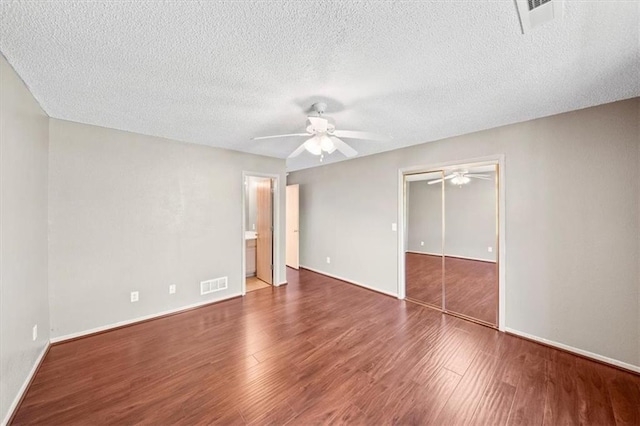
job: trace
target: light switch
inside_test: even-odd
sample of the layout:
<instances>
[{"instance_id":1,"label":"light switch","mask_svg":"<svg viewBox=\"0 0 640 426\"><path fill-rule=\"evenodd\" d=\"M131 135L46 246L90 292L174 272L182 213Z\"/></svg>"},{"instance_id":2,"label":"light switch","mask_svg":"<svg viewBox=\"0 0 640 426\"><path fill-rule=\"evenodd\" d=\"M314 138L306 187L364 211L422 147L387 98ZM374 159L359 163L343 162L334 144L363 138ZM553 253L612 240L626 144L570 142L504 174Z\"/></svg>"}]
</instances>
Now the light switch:
<instances>
[{"instance_id":1,"label":"light switch","mask_svg":"<svg viewBox=\"0 0 640 426\"><path fill-rule=\"evenodd\" d=\"M397 231L397 223L392 223L391 226L392 231Z\"/></svg>"}]
</instances>

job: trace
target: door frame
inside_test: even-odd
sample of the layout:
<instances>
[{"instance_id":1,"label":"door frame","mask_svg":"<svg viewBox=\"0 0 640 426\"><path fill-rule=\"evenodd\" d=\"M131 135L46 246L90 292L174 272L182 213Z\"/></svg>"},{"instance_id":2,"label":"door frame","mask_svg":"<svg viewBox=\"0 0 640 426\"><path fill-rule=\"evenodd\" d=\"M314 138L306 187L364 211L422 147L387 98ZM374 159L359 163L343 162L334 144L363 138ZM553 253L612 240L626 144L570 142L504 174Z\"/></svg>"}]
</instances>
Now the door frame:
<instances>
[{"instance_id":1,"label":"door frame","mask_svg":"<svg viewBox=\"0 0 640 426\"><path fill-rule=\"evenodd\" d=\"M498 284L498 330L505 331L506 323L506 253L505 198L506 191L505 176L505 154L496 155L430 164L407 167L398 169L398 239L397 243L398 261L398 299L406 299L406 272L405 247L407 239L407 219L405 175L431 171L454 166L464 167L468 165L483 165L498 164Z\"/></svg>"},{"instance_id":2,"label":"door frame","mask_svg":"<svg viewBox=\"0 0 640 426\"><path fill-rule=\"evenodd\" d=\"M296 270L300 270L300 251L299 247L300 243L299 221L299 184L291 184L285 186L285 243L285 266ZM297 203L296 207L297 221L297 229L293 232L297 234L296 254L297 266L293 267L288 264L289 242L288 228L289 224L287 219L289 215L289 188L294 186L298 187L297 188Z\"/></svg>"},{"instance_id":3,"label":"door frame","mask_svg":"<svg viewBox=\"0 0 640 426\"><path fill-rule=\"evenodd\" d=\"M242 244L241 269L241 292L242 296L246 296L246 241L245 237L246 227L246 190L245 183L248 177L269 178L273 181L272 203L273 215L273 229L272 233L273 243L273 273L272 278L274 287L280 286L283 283L280 276L280 248L281 244L280 237L280 194L281 182L279 174L275 174L247 171L242 171L241 187L242 189L242 207L241 240Z\"/></svg>"}]
</instances>

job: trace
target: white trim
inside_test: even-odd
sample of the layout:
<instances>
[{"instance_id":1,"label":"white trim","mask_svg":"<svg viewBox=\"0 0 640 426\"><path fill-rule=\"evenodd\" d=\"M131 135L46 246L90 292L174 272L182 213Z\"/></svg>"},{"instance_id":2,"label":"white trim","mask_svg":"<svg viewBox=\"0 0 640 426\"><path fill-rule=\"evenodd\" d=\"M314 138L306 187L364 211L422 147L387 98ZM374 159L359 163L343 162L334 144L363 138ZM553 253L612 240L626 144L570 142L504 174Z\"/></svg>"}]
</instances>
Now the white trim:
<instances>
[{"instance_id":1,"label":"white trim","mask_svg":"<svg viewBox=\"0 0 640 426\"><path fill-rule=\"evenodd\" d=\"M348 279L316 269L300 264L299 267L304 269L336 279L361 287L383 294L388 296L397 297L397 294L385 291Z\"/></svg>"},{"instance_id":2,"label":"white trim","mask_svg":"<svg viewBox=\"0 0 640 426\"><path fill-rule=\"evenodd\" d=\"M152 314L103 326L98 327L91 329L56 337L50 339L50 343L58 343L96 333L101 332L120 327L133 324L155 318L170 314L173 314L210 304L219 302L242 296L240 293L235 293L218 299L211 299L199 302L189 305Z\"/></svg>"},{"instance_id":3,"label":"white trim","mask_svg":"<svg viewBox=\"0 0 640 426\"><path fill-rule=\"evenodd\" d=\"M499 278L499 322L498 327L500 331L504 331L506 327L506 258L507 254L506 241L506 185L505 156L500 154L498 162L499 168L499 178L498 182L499 188L499 204L498 209L499 221L498 225L499 229L498 252L499 268L498 272Z\"/></svg>"},{"instance_id":4,"label":"white trim","mask_svg":"<svg viewBox=\"0 0 640 426\"><path fill-rule=\"evenodd\" d=\"M449 254L444 254L445 257L449 257L453 258L469 260L478 261L489 263L496 263L496 260L485 259L472 257L464 256ZM407 253L421 254L425 255L436 256L442 256L442 254L438 253L434 253L423 251L410 250L406 250Z\"/></svg>"},{"instance_id":5,"label":"white trim","mask_svg":"<svg viewBox=\"0 0 640 426\"><path fill-rule=\"evenodd\" d=\"M518 336L550 346L554 347L576 354L599 361L615 366L628 370L640 373L640 366L633 365L628 363L604 356L588 351L580 349L561 343L536 336L507 327L505 331L511 334Z\"/></svg>"},{"instance_id":6,"label":"white trim","mask_svg":"<svg viewBox=\"0 0 640 426\"><path fill-rule=\"evenodd\" d=\"M499 219L499 250L498 254L499 268L498 276L499 280L499 312L498 330L505 331L506 324L506 232L505 219L506 203L505 154L450 161L427 165L412 166L398 169L398 208L397 212L398 218L398 240L397 245L398 263L398 298L402 299L406 297L405 269L406 233L406 211L405 207L406 197L404 176L408 174L439 170L454 166L458 167L477 166L487 164L499 164L499 209L498 213Z\"/></svg>"},{"instance_id":7,"label":"white trim","mask_svg":"<svg viewBox=\"0 0 640 426\"><path fill-rule=\"evenodd\" d=\"M407 213L405 209L406 196L405 187L406 189L404 177L405 170L402 168L398 170L398 209L397 213L398 225L398 235L397 248L398 258L397 263L398 275L397 279L398 287L397 291L399 299L405 299L406 295L405 270L405 261L406 241L408 241L407 230L405 226L406 217Z\"/></svg>"},{"instance_id":8,"label":"white trim","mask_svg":"<svg viewBox=\"0 0 640 426\"><path fill-rule=\"evenodd\" d=\"M281 243L280 238L280 193L281 183L279 174L264 173L260 172L243 171L241 183L242 191L242 212L241 216L242 220L241 228L242 230L241 271L241 295L246 296L246 239L245 235L246 227L246 195L245 182L247 177L261 177L274 179L274 187L272 200L273 206L273 265L272 280L275 287L282 285L280 274L280 247Z\"/></svg>"},{"instance_id":9,"label":"white trim","mask_svg":"<svg viewBox=\"0 0 640 426\"><path fill-rule=\"evenodd\" d=\"M38 356L35 362L26 378L15 397L9 408L5 417L2 422L2 426L6 426L12 416L28 387L36 371L42 362L43 358L47 351L50 346L50 342L47 342Z\"/></svg>"}]
</instances>

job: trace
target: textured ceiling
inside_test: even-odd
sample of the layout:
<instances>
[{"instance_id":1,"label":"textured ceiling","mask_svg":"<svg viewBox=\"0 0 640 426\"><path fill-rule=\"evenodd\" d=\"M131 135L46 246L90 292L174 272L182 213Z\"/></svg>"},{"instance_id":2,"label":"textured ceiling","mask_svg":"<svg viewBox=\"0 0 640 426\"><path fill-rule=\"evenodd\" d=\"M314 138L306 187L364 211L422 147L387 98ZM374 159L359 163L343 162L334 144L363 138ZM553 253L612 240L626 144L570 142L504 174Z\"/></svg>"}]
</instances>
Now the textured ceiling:
<instances>
[{"instance_id":1,"label":"textured ceiling","mask_svg":"<svg viewBox=\"0 0 640 426\"><path fill-rule=\"evenodd\" d=\"M392 136L390 142L349 141L363 155L600 104L640 95L640 1L566 2L564 17L523 36L513 0L472 2L239 1L235 2L157 1L69 1L63 2L1 1L0 50L19 73L48 114L52 117L265 155L286 158L305 138L251 141L250 137L302 131L309 106L317 100L325 100L338 129L371 131ZM318 165L318 158L306 153L287 163L290 170ZM337 152L325 158L324 164L345 159Z\"/></svg>"}]
</instances>

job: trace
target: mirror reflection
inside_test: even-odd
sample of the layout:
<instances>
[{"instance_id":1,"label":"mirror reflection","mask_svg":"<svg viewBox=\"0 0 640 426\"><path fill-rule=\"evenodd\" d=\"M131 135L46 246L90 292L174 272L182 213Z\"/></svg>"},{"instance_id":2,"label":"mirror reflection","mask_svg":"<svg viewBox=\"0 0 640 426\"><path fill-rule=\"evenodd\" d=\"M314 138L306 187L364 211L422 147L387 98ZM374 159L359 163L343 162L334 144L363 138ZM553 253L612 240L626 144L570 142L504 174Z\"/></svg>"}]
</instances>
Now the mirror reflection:
<instances>
[{"instance_id":1,"label":"mirror reflection","mask_svg":"<svg viewBox=\"0 0 640 426\"><path fill-rule=\"evenodd\" d=\"M497 165L452 170L446 173L444 189L445 209L444 265L445 310L472 318L493 325L497 325L498 294L497 237Z\"/></svg>"},{"instance_id":2,"label":"mirror reflection","mask_svg":"<svg viewBox=\"0 0 640 426\"><path fill-rule=\"evenodd\" d=\"M442 170L405 176L405 211L406 215L405 240L406 296L407 300L431 306L443 311L493 326L498 325L498 165L492 164L479 166L453 166Z\"/></svg>"},{"instance_id":3,"label":"mirror reflection","mask_svg":"<svg viewBox=\"0 0 640 426\"><path fill-rule=\"evenodd\" d=\"M442 172L433 172L406 176L407 233L405 254L406 258L406 295L409 300L431 305L441 309L443 301L443 227ZM437 180L441 182L432 183Z\"/></svg>"}]
</instances>

